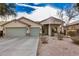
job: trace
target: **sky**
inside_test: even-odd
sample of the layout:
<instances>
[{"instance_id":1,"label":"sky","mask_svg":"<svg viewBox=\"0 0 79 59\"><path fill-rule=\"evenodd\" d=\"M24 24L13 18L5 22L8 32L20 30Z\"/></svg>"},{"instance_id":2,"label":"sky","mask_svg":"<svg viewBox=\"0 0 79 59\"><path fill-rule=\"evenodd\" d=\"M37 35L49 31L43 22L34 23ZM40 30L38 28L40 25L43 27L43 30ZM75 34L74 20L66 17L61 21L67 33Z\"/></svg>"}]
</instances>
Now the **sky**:
<instances>
[{"instance_id":1,"label":"sky","mask_svg":"<svg viewBox=\"0 0 79 59\"><path fill-rule=\"evenodd\" d=\"M25 17L30 19L34 21L40 21L52 16L58 18L59 18L57 12L62 9L65 8L69 8L74 4L72 3L17 3L16 5L16 9L17 15L16 19L21 17ZM16 18L11 17L7 20L11 20Z\"/></svg>"},{"instance_id":2,"label":"sky","mask_svg":"<svg viewBox=\"0 0 79 59\"><path fill-rule=\"evenodd\" d=\"M52 8L56 8L61 9L65 7L66 5L67 8L71 7L72 3L25 3L21 4L16 4L16 11L19 12L25 12L29 14L33 12L32 11L38 10L37 9L33 7L43 7L50 6ZM31 6L31 7L30 8L30 6Z\"/></svg>"}]
</instances>

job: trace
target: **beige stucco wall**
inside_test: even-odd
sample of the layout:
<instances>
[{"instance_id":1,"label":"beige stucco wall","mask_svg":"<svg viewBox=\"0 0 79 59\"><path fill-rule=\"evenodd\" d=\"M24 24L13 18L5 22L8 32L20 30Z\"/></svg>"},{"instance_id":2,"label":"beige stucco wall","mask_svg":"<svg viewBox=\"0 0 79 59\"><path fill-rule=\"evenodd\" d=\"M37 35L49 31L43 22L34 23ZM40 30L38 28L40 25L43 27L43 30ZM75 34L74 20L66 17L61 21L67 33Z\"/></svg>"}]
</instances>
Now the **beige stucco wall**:
<instances>
[{"instance_id":1,"label":"beige stucco wall","mask_svg":"<svg viewBox=\"0 0 79 59\"><path fill-rule=\"evenodd\" d=\"M17 21L16 22L14 21L12 22L11 22L3 26L4 27L4 31L2 32L6 33L6 27L25 27L29 29L28 25L23 24Z\"/></svg>"},{"instance_id":2,"label":"beige stucco wall","mask_svg":"<svg viewBox=\"0 0 79 59\"><path fill-rule=\"evenodd\" d=\"M39 24L37 24L31 21L24 19L19 20L22 21L30 25L32 26L30 27L40 27L41 29L41 25Z\"/></svg>"},{"instance_id":3,"label":"beige stucco wall","mask_svg":"<svg viewBox=\"0 0 79 59\"><path fill-rule=\"evenodd\" d=\"M66 28L69 29L67 31L75 30L79 29L79 24L75 25L72 25Z\"/></svg>"},{"instance_id":4,"label":"beige stucco wall","mask_svg":"<svg viewBox=\"0 0 79 59\"><path fill-rule=\"evenodd\" d=\"M77 25L75 25L75 29L79 29L79 24Z\"/></svg>"},{"instance_id":5,"label":"beige stucco wall","mask_svg":"<svg viewBox=\"0 0 79 59\"><path fill-rule=\"evenodd\" d=\"M12 22L11 22L3 26L4 27L28 27L28 25L23 24L17 21L16 22L14 21Z\"/></svg>"}]
</instances>

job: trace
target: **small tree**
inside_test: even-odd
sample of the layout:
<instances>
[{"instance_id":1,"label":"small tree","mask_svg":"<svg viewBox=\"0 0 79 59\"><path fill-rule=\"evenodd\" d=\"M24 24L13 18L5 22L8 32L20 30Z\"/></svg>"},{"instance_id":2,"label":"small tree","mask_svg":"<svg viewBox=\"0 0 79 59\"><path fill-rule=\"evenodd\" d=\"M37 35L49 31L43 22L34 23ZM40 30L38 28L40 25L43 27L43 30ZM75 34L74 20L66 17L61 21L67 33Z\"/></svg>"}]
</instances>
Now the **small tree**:
<instances>
[{"instance_id":1,"label":"small tree","mask_svg":"<svg viewBox=\"0 0 79 59\"><path fill-rule=\"evenodd\" d=\"M67 26L72 19L79 15L79 14L75 9L75 4L72 4L72 6L68 8L67 6L59 11L58 12L58 16L62 19L60 20L65 20L65 26ZM67 27L65 30L67 31ZM66 17L66 21L65 19ZM66 33L67 35L67 32Z\"/></svg>"},{"instance_id":2,"label":"small tree","mask_svg":"<svg viewBox=\"0 0 79 59\"><path fill-rule=\"evenodd\" d=\"M0 3L0 18L4 18L5 19L9 17L10 16L16 16L16 4L12 3Z\"/></svg>"}]
</instances>

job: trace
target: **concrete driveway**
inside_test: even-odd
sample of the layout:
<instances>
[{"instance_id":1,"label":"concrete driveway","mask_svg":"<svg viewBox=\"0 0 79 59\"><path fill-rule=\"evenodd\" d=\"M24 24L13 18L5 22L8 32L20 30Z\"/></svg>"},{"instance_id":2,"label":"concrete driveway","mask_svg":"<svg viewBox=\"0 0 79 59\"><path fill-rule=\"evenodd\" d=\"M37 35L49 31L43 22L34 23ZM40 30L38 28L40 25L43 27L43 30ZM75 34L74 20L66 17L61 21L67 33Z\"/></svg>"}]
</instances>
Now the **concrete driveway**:
<instances>
[{"instance_id":1,"label":"concrete driveway","mask_svg":"<svg viewBox=\"0 0 79 59\"><path fill-rule=\"evenodd\" d=\"M18 37L14 38L5 38L1 40L0 38L0 56L35 56L37 51L37 49L39 38L37 37L29 37L31 38L27 37Z\"/></svg>"}]
</instances>

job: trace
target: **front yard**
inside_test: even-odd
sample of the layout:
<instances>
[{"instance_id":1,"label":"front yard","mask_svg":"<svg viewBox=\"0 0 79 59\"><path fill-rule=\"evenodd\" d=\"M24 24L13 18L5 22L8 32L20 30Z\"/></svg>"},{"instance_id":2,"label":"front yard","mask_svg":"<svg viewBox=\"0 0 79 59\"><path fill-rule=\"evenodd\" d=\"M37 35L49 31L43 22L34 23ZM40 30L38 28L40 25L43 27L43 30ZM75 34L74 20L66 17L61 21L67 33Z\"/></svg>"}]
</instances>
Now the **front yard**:
<instances>
[{"instance_id":1,"label":"front yard","mask_svg":"<svg viewBox=\"0 0 79 59\"><path fill-rule=\"evenodd\" d=\"M69 38L64 38L64 40L58 40L57 37L53 37L49 39L47 44L40 44L38 51L38 56L79 56L79 45L73 43L73 41Z\"/></svg>"}]
</instances>

